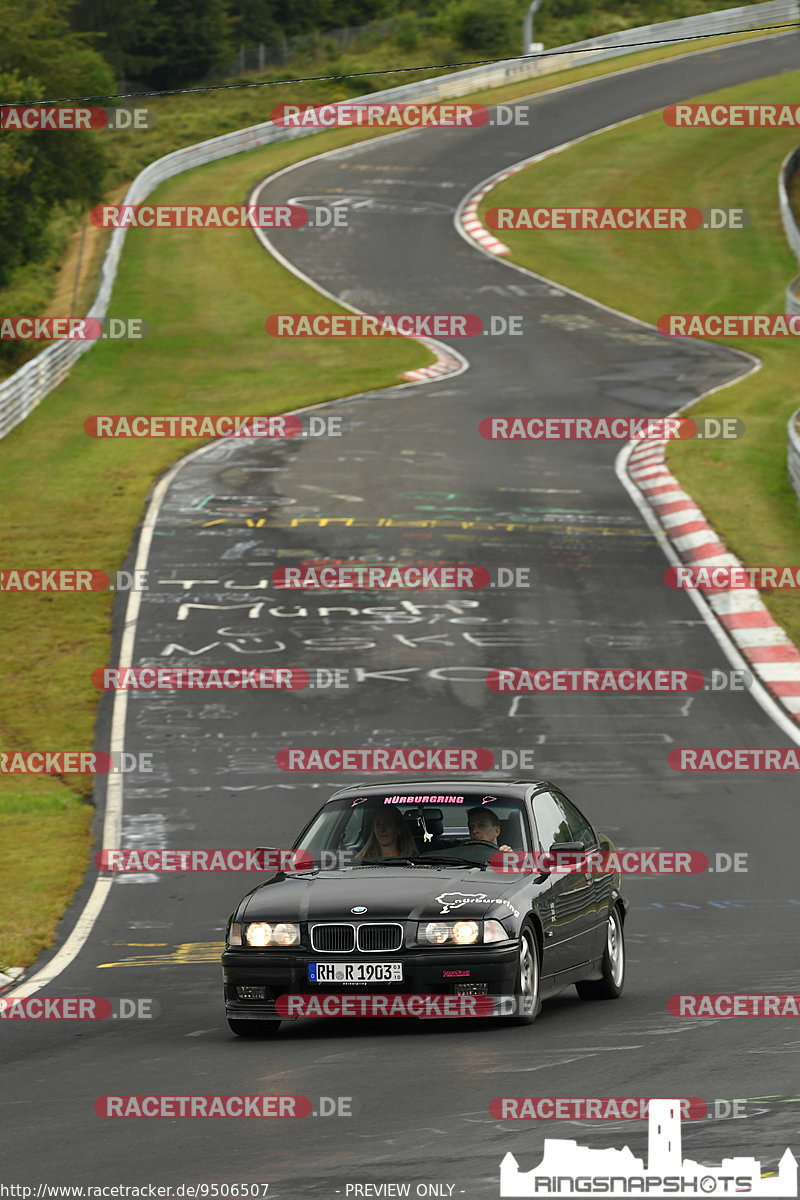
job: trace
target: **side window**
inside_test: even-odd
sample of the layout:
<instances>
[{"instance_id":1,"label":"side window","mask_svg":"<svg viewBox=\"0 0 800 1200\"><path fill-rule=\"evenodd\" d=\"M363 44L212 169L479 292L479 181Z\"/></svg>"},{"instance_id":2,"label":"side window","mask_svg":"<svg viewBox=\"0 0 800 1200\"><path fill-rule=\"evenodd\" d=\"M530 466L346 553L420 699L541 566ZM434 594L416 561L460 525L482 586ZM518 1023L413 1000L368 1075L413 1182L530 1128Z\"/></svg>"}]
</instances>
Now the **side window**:
<instances>
[{"instance_id":1,"label":"side window","mask_svg":"<svg viewBox=\"0 0 800 1200\"><path fill-rule=\"evenodd\" d=\"M567 842L574 840L570 831L567 815L560 803L551 792L541 792L534 797L533 804L534 814L540 843L543 850L549 850L552 844Z\"/></svg>"},{"instance_id":2,"label":"side window","mask_svg":"<svg viewBox=\"0 0 800 1200\"><path fill-rule=\"evenodd\" d=\"M561 794L557 794L556 798L564 814L568 825L570 836L566 840L580 842L587 847L596 844L597 840L595 832L584 816L580 812L568 799Z\"/></svg>"}]
</instances>

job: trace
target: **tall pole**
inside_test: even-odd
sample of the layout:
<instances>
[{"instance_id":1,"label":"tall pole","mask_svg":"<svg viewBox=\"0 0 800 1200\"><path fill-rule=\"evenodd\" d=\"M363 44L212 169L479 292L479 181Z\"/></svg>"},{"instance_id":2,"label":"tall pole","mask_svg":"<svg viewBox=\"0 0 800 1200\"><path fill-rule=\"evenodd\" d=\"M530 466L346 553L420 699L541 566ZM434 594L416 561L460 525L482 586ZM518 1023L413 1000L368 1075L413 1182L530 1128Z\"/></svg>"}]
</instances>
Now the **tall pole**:
<instances>
[{"instance_id":1,"label":"tall pole","mask_svg":"<svg viewBox=\"0 0 800 1200\"><path fill-rule=\"evenodd\" d=\"M531 0L530 4L523 21L523 54L527 56L530 52L530 46L533 40L533 17L543 0Z\"/></svg>"}]
</instances>

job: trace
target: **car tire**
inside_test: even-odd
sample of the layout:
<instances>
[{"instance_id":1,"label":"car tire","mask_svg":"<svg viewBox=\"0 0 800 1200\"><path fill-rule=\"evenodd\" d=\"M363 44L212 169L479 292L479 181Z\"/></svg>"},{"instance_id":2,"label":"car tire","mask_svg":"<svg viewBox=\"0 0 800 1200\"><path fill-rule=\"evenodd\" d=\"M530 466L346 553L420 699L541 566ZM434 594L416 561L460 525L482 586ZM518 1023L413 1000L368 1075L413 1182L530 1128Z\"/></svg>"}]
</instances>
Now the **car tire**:
<instances>
[{"instance_id":1,"label":"car tire","mask_svg":"<svg viewBox=\"0 0 800 1200\"><path fill-rule=\"evenodd\" d=\"M538 942L535 930L531 922L526 919L521 928L518 943L518 958L514 989L514 996L516 1005L520 1011L508 1021L510 1025L531 1025L541 1011L540 986L541 975Z\"/></svg>"},{"instance_id":2,"label":"car tire","mask_svg":"<svg viewBox=\"0 0 800 1200\"><path fill-rule=\"evenodd\" d=\"M625 963L625 948L622 916L619 907L615 905L610 911L607 926L606 945L602 961L602 976L600 980L583 981L576 984L577 993L582 1000L593 1000L616 999L621 995L624 987Z\"/></svg>"},{"instance_id":3,"label":"car tire","mask_svg":"<svg viewBox=\"0 0 800 1200\"><path fill-rule=\"evenodd\" d=\"M276 1035L280 1027L281 1022L277 1020L241 1020L233 1018L228 1018L228 1023L231 1031L239 1037L248 1038L268 1038Z\"/></svg>"}]
</instances>

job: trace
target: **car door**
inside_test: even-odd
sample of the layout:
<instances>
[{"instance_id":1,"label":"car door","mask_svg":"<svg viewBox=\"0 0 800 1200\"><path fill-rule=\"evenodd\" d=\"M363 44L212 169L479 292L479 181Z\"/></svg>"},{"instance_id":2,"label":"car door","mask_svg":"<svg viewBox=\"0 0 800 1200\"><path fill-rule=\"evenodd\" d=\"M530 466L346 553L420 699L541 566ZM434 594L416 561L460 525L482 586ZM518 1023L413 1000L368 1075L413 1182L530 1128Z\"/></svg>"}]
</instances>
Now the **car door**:
<instances>
[{"instance_id":1,"label":"car door","mask_svg":"<svg viewBox=\"0 0 800 1200\"><path fill-rule=\"evenodd\" d=\"M607 921L613 881L613 871L602 875L596 867L589 875L592 891L592 904L595 932L591 939L591 957L595 958L601 955L605 946L607 934ZM558 789L552 789L565 813L569 826L572 841L580 842L589 850L598 848L600 841L594 828L575 804Z\"/></svg>"},{"instance_id":2,"label":"car door","mask_svg":"<svg viewBox=\"0 0 800 1200\"><path fill-rule=\"evenodd\" d=\"M545 927L543 974L557 974L589 961L596 956L597 928L598 921L593 876L584 870L566 873L553 872L550 876L546 901L551 922ZM536 792L532 798L532 808L540 851L547 852L553 843L579 841L586 845L586 829L594 842L594 832L567 798L553 788Z\"/></svg>"}]
</instances>

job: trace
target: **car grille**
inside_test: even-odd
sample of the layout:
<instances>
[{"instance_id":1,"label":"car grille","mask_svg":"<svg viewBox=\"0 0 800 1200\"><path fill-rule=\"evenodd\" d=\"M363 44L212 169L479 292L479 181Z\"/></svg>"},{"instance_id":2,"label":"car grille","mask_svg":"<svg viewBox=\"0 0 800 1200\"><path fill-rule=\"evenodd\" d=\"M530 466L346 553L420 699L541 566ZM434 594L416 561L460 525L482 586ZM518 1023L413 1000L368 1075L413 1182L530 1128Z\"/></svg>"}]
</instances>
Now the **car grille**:
<instances>
[{"instance_id":1,"label":"car grille","mask_svg":"<svg viewBox=\"0 0 800 1200\"><path fill-rule=\"evenodd\" d=\"M403 926L397 923L381 924L362 924L358 927L357 936L358 949L365 952L382 952L399 950L402 945L403 939Z\"/></svg>"},{"instance_id":2,"label":"car grille","mask_svg":"<svg viewBox=\"0 0 800 1200\"><path fill-rule=\"evenodd\" d=\"M339 953L351 952L356 949L364 953L387 952L399 950L403 943L403 926L399 923L386 923L334 924L312 924L310 931L312 949L322 952Z\"/></svg>"},{"instance_id":3,"label":"car grille","mask_svg":"<svg viewBox=\"0 0 800 1200\"><path fill-rule=\"evenodd\" d=\"M326 952L346 952L353 951L355 947L355 926L344 924L330 924L311 926L311 945L314 950Z\"/></svg>"}]
</instances>

